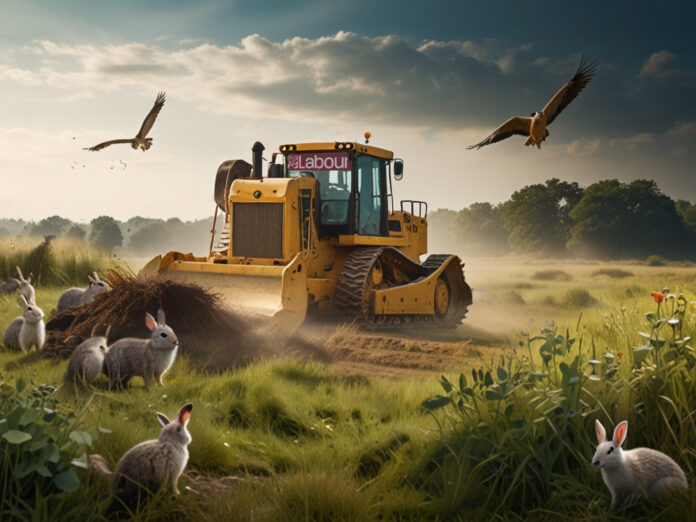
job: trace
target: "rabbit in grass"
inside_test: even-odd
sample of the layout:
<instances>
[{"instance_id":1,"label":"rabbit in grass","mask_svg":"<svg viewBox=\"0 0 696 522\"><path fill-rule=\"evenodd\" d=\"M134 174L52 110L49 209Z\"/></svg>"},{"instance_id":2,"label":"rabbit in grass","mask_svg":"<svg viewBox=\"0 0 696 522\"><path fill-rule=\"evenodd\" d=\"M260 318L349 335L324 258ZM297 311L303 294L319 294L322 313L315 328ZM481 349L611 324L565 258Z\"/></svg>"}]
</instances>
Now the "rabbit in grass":
<instances>
[{"instance_id":1,"label":"rabbit in grass","mask_svg":"<svg viewBox=\"0 0 696 522\"><path fill-rule=\"evenodd\" d=\"M172 328L166 325L164 311L159 309L157 322L149 313L144 314L146 326L151 332L150 339L124 338L119 340L112 344L104 360L104 372L109 377L110 387L126 387L130 379L135 376L142 377L147 389L156 382L162 386L162 376L172 365L177 355L179 343L177 337Z\"/></svg>"},{"instance_id":2,"label":"rabbit in grass","mask_svg":"<svg viewBox=\"0 0 696 522\"><path fill-rule=\"evenodd\" d=\"M112 494L132 510L148 494L157 492L161 487L169 487L174 494L179 495L177 483L187 464L189 456L188 446L192 440L187 428L193 404L189 403L181 407L175 420L171 421L162 413L155 414L162 427L158 439L141 442L126 452L119 460L113 472L111 472L105 459L100 455L94 454L89 457L90 465L97 473L110 479ZM117 501L112 504L110 511L119 508Z\"/></svg>"},{"instance_id":3,"label":"rabbit in grass","mask_svg":"<svg viewBox=\"0 0 696 522\"><path fill-rule=\"evenodd\" d=\"M74 288L69 288L62 293L57 304L57 310L60 312L75 307L90 303L97 294L107 291L111 287L105 282L100 280L98 275L95 270L92 277L88 275L90 284L86 289Z\"/></svg>"},{"instance_id":4,"label":"rabbit in grass","mask_svg":"<svg viewBox=\"0 0 696 522\"><path fill-rule=\"evenodd\" d=\"M605 429L599 420L595 420L595 427L598 444L596 452L592 460L593 464L601 470L604 481L612 495L611 508L617 508L626 503L643 498L652 501L660 500L665 494L676 491L687 491L687 477L677 463L664 453L648 448L636 448L624 451L621 447L626 438L628 423L622 420L616 427L611 440L607 440Z\"/></svg>"},{"instance_id":5,"label":"rabbit in grass","mask_svg":"<svg viewBox=\"0 0 696 522\"><path fill-rule=\"evenodd\" d=\"M102 373L105 356L109 349L107 341L111 327L108 326L103 336L99 336L95 335L97 327L96 324L91 333L89 338L82 342L71 355L64 378L65 382L72 382L81 381L87 384L92 383Z\"/></svg>"},{"instance_id":6,"label":"rabbit in grass","mask_svg":"<svg viewBox=\"0 0 696 522\"><path fill-rule=\"evenodd\" d=\"M33 301L29 301L21 293L18 297L18 302L23 311L23 315L14 319L7 328L4 335L4 342L5 346L11 349L20 349L23 353L33 346L36 350L40 350L44 347L45 335L44 312Z\"/></svg>"},{"instance_id":7,"label":"rabbit in grass","mask_svg":"<svg viewBox=\"0 0 696 522\"><path fill-rule=\"evenodd\" d=\"M4 282L0 284L0 295L7 293L11 293L16 291L19 295L22 295L26 298L27 302L35 303L35 291L31 283L32 277L31 273L28 279L25 279L19 267L17 265L16 269L18 276L18 278L11 277Z\"/></svg>"}]
</instances>

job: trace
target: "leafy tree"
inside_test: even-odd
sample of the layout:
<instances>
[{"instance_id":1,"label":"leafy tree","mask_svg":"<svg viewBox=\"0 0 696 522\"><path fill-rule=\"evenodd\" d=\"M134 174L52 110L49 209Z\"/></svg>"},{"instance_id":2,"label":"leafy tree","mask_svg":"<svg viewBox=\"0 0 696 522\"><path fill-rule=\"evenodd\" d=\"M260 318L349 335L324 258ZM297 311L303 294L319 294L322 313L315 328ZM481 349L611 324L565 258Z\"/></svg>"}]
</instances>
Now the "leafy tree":
<instances>
[{"instance_id":1,"label":"leafy tree","mask_svg":"<svg viewBox=\"0 0 696 522\"><path fill-rule=\"evenodd\" d=\"M117 221L113 218L109 216L99 216L91 221L90 240L94 246L107 250L110 250L117 246L121 246L123 242L123 237Z\"/></svg>"},{"instance_id":2,"label":"leafy tree","mask_svg":"<svg viewBox=\"0 0 696 522\"><path fill-rule=\"evenodd\" d=\"M576 183L562 182L554 178L543 184L529 185L514 193L508 201L503 204L502 209L503 223L509 234L508 241L512 249L519 251L534 252L540 252L548 254L557 254L564 251L564 245L569 234L570 218L570 212L582 195L582 191Z\"/></svg>"},{"instance_id":3,"label":"leafy tree","mask_svg":"<svg viewBox=\"0 0 696 522\"><path fill-rule=\"evenodd\" d=\"M165 223L159 222L154 222L142 226L130 235L128 246L131 251L141 254L148 254L172 249L172 238L169 227Z\"/></svg>"},{"instance_id":4,"label":"leafy tree","mask_svg":"<svg viewBox=\"0 0 696 522\"><path fill-rule=\"evenodd\" d=\"M502 210L501 205L495 207L485 201L484 203L475 203L461 210L458 214L454 224L461 241L467 248L481 253L500 254L509 251L508 234L503 225Z\"/></svg>"},{"instance_id":5,"label":"leafy tree","mask_svg":"<svg viewBox=\"0 0 696 522\"><path fill-rule=\"evenodd\" d=\"M676 209L678 213L682 218L685 225L691 232L696 233L696 206L687 201L683 200L678 200L676 203Z\"/></svg>"},{"instance_id":6,"label":"leafy tree","mask_svg":"<svg viewBox=\"0 0 696 522\"><path fill-rule=\"evenodd\" d=\"M660 191L655 182L651 180L638 180L626 185L614 179L601 181L588 187L583 197L571 211L570 216L574 221L568 247L580 254L606 256L615 258L630 257L643 257L657 253L670 257L685 255L691 250L689 233L677 211L674 201Z\"/></svg>"},{"instance_id":7,"label":"leafy tree","mask_svg":"<svg viewBox=\"0 0 696 522\"><path fill-rule=\"evenodd\" d=\"M72 223L69 219L63 218L57 215L55 215L43 219L29 228L29 235L34 236L54 235L57 236L62 234Z\"/></svg>"},{"instance_id":8,"label":"leafy tree","mask_svg":"<svg viewBox=\"0 0 696 522\"><path fill-rule=\"evenodd\" d=\"M79 241L84 241L85 235L86 237L86 232L83 228L76 224L69 228L65 234L66 238Z\"/></svg>"}]
</instances>

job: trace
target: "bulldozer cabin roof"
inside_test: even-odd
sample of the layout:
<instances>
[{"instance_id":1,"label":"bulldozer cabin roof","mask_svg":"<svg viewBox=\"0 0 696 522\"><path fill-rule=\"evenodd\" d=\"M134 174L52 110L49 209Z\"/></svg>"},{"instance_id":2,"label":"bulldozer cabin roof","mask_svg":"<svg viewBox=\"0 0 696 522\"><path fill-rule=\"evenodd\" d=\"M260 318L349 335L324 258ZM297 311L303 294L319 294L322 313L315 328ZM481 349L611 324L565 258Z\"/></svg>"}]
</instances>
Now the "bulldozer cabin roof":
<instances>
[{"instance_id":1,"label":"bulldozer cabin roof","mask_svg":"<svg viewBox=\"0 0 696 522\"><path fill-rule=\"evenodd\" d=\"M377 157L392 160L394 156L392 151L368 145L355 142L323 142L321 143L308 143L286 144L280 146L279 149L282 154L295 152L348 151L354 150L360 153L367 154Z\"/></svg>"}]
</instances>

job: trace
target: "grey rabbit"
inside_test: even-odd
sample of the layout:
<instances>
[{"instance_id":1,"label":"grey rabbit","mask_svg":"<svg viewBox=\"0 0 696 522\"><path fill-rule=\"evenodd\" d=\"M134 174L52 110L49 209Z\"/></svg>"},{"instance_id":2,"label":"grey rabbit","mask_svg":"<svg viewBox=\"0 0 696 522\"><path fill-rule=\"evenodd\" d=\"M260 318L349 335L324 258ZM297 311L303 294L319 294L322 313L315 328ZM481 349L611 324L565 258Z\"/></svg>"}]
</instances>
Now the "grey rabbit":
<instances>
[{"instance_id":1,"label":"grey rabbit","mask_svg":"<svg viewBox=\"0 0 696 522\"><path fill-rule=\"evenodd\" d=\"M124 338L119 340L112 344L104 360L104 373L109 377L110 387L127 387L128 381L135 376L142 376L147 390L155 381L162 386L162 376L172 365L177 355L179 343L177 337L172 328L166 325L164 311L160 309L157 315L157 323L150 313L145 314L146 327L151 331L150 339Z\"/></svg>"},{"instance_id":2,"label":"grey rabbit","mask_svg":"<svg viewBox=\"0 0 696 522\"><path fill-rule=\"evenodd\" d=\"M16 270L17 270L18 278L11 277L1 284L0 285L0 295L7 293L17 292L18 294L23 295L29 303L35 303L35 291L31 283L32 277L31 273L28 279L25 279L19 267L17 265Z\"/></svg>"},{"instance_id":3,"label":"grey rabbit","mask_svg":"<svg viewBox=\"0 0 696 522\"><path fill-rule=\"evenodd\" d=\"M103 369L105 355L108 351L108 338L111 327L108 326L103 336L95 336L96 324L89 338L82 342L71 355L64 378L65 382L70 382L81 381L87 384L91 383L102 373Z\"/></svg>"},{"instance_id":4,"label":"grey rabbit","mask_svg":"<svg viewBox=\"0 0 696 522\"><path fill-rule=\"evenodd\" d=\"M644 498L650 501L658 501L667 493L680 490L686 491L688 487L686 476L678 464L664 453L648 448L636 448L629 450L621 450L627 434L627 421L620 422L616 427L611 440L606 440L606 432L599 420L595 420L595 427L598 446L592 461L595 467L601 469L603 479L612 494L611 508L617 508L629 502Z\"/></svg>"},{"instance_id":5,"label":"grey rabbit","mask_svg":"<svg viewBox=\"0 0 696 522\"><path fill-rule=\"evenodd\" d=\"M8 326L4 335L4 343L6 347L13 349L21 349L24 353L33 346L38 350L42 350L45 339L45 335L44 312L32 301L28 301L24 295L20 294L17 299L19 304L23 309L23 315L14 319Z\"/></svg>"},{"instance_id":6,"label":"grey rabbit","mask_svg":"<svg viewBox=\"0 0 696 522\"><path fill-rule=\"evenodd\" d=\"M162 427L158 439L141 442L126 452L120 459L112 473L104 457L97 454L90 455L89 460L91 468L99 474L110 479L112 494L132 509L145 494L157 492L162 486L169 487L174 494L179 495L177 483L187 464L189 457L188 446L192 439L187 427L193 405L189 403L181 407L175 420L171 421L162 413L156 413L157 418Z\"/></svg>"},{"instance_id":7,"label":"grey rabbit","mask_svg":"<svg viewBox=\"0 0 696 522\"><path fill-rule=\"evenodd\" d=\"M110 289L109 285L105 282L99 279L97 272L95 270L93 277L88 275L90 284L86 289L82 289L74 287L66 290L61 294L57 304L57 310L60 312L75 307L90 303L97 294L104 292Z\"/></svg>"}]
</instances>

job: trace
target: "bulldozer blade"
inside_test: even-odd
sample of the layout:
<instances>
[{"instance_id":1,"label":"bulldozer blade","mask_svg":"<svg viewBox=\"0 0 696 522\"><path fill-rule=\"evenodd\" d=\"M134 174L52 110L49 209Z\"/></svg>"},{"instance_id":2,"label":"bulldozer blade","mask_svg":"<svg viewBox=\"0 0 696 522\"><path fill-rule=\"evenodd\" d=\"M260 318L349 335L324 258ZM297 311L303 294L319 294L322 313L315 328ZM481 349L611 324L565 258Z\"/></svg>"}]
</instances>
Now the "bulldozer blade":
<instances>
[{"instance_id":1,"label":"bulldozer blade","mask_svg":"<svg viewBox=\"0 0 696 522\"><path fill-rule=\"evenodd\" d=\"M197 258L189 254L171 252L162 256L157 256L147 263L139 275L146 277L154 277L196 284L219 297L225 306L234 311L253 316L265 316L270 318L271 328L290 334L297 330L305 319L307 306L306 271L307 254L299 252L287 266L277 266L209 263L205 258Z\"/></svg>"}]
</instances>

